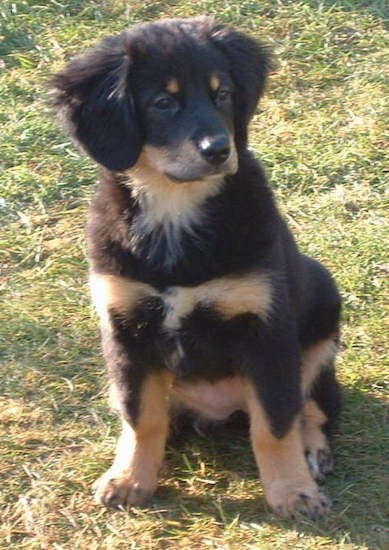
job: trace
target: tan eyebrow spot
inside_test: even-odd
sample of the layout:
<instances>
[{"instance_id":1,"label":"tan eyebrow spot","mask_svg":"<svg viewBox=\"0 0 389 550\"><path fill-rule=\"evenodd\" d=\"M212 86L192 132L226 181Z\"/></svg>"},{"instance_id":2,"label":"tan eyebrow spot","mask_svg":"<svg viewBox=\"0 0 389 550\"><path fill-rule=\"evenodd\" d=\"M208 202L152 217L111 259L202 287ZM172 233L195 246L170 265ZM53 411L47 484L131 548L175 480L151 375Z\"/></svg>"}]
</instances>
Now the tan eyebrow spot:
<instances>
[{"instance_id":1,"label":"tan eyebrow spot","mask_svg":"<svg viewBox=\"0 0 389 550\"><path fill-rule=\"evenodd\" d=\"M180 88L178 80L176 78L172 78L170 79L169 79L166 85L166 90L170 93L175 94L173 93L178 93Z\"/></svg>"},{"instance_id":2,"label":"tan eyebrow spot","mask_svg":"<svg viewBox=\"0 0 389 550\"><path fill-rule=\"evenodd\" d=\"M212 90L212 91L216 91L219 89L220 85L220 78L216 75L215 74L211 76L210 82L210 86Z\"/></svg>"}]
</instances>

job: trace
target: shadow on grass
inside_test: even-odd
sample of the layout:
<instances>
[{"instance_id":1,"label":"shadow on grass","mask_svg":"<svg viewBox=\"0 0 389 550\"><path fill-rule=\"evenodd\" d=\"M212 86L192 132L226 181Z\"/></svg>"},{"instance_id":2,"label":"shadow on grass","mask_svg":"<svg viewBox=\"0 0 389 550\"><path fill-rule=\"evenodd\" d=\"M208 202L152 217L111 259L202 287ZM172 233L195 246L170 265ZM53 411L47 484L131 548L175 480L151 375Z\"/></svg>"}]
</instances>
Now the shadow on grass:
<instances>
[{"instance_id":1,"label":"shadow on grass","mask_svg":"<svg viewBox=\"0 0 389 550\"><path fill-rule=\"evenodd\" d=\"M329 516L316 522L305 519L298 522L279 519L268 509L263 496L248 436L247 422L242 422L242 417L224 425L210 428L203 437L190 430L186 430L169 443L163 484L150 504L150 520L159 516L169 517L180 525L180 533L192 531L199 516L220 526L222 530L237 529L242 525L249 529L274 529L296 531L302 535L329 538L335 544L357 544L376 549L384 548L388 537L387 520L388 505L387 492L387 477L389 453L388 435L385 425L386 406L384 401L356 388L344 388L344 408L338 432L334 437L335 473L326 479L326 488L334 503L333 511ZM57 397L58 407L53 413L53 420L57 427L74 416L76 411L89 410L90 402L87 396L91 378L87 375L82 386L83 406L79 402L80 394L77 390L72 400L57 385L46 389ZM36 392L28 397L38 405L43 396ZM169 537L168 525L165 532L162 527L161 537ZM94 467L93 476L103 473L106 463L98 473ZM111 424L115 432L118 424L115 417ZM95 428L91 428L88 436L94 439ZM69 376L76 373L72 370L61 374ZM95 395L96 385L88 396ZM98 457L93 457L93 463L98 462ZM111 423L107 416L106 422Z\"/></svg>"},{"instance_id":2,"label":"shadow on grass","mask_svg":"<svg viewBox=\"0 0 389 550\"><path fill-rule=\"evenodd\" d=\"M258 527L270 525L300 532L305 535L330 537L334 543L344 543L365 545L371 548L384 548L388 535L387 520L388 504L386 487L389 452L387 435L385 428L385 403L379 399L371 397L355 389L345 389L344 394L344 409L340 426L333 443L336 463L335 473L327 478L325 486L334 503L333 511L329 516L316 522L304 518L299 522L279 519L267 507L261 494L255 499L255 484L258 477L248 438L247 426L240 428L237 422L210 431L205 438L187 433L183 437L172 442L168 452L168 468L175 471L170 480L179 479L178 483L169 483L158 490L153 506L160 507L175 515L175 519L190 526L190 514L202 513L227 529L238 522ZM191 472L191 466L197 462L211 463L217 480L206 480L210 488L209 493L203 490L194 496L188 494L187 488L190 484L197 466ZM250 493L246 489L244 498L224 496L232 479L250 484Z\"/></svg>"}]
</instances>

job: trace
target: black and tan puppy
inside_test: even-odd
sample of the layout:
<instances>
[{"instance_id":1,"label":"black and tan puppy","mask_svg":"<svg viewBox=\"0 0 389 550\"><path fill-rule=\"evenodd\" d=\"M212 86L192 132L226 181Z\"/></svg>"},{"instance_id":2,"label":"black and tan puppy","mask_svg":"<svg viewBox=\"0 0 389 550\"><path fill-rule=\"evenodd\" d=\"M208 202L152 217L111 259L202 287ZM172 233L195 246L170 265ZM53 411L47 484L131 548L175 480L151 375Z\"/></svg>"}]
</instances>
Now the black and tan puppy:
<instances>
[{"instance_id":1,"label":"black and tan puppy","mask_svg":"<svg viewBox=\"0 0 389 550\"><path fill-rule=\"evenodd\" d=\"M239 409L249 414L251 441L269 505L279 513L292 516L301 513L316 517L326 512L330 503L316 483L331 469L331 453L325 436L340 407L333 365L338 333L340 298L330 274L317 262L301 254L278 211L261 167L247 149L247 126L262 93L270 66L269 52L260 43L207 17L142 24L107 40L69 63L54 79L54 103L70 134L101 167L101 181L90 211L87 232L92 295L101 320L103 346L114 400L124 424L113 465L95 484L96 500L110 506L140 504L155 491L172 416L188 410L213 420L224 419Z\"/></svg>"}]
</instances>

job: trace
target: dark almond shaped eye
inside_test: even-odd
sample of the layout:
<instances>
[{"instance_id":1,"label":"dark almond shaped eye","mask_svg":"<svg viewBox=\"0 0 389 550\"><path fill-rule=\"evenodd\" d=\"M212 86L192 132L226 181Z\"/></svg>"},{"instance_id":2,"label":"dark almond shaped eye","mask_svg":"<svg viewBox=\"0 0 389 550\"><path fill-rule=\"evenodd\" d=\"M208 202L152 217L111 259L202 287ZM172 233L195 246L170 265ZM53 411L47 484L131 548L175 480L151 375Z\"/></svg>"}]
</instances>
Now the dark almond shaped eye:
<instances>
[{"instance_id":1,"label":"dark almond shaped eye","mask_svg":"<svg viewBox=\"0 0 389 550\"><path fill-rule=\"evenodd\" d=\"M166 110L170 109L176 105L176 103L175 99L169 96L165 96L156 99L153 104L153 107L157 108L159 110Z\"/></svg>"},{"instance_id":2,"label":"dark almond shaped eye","mask_svg":"<svg viewBox=\"0 0 389 550\"><path fill-rule=\"evenodd\" d=\"M225 101L230 98L231 94L231 91L227 89L219 89L218 93L217 94L217 101L221 102L224 101Z\"/></svg>"}]
</instances>

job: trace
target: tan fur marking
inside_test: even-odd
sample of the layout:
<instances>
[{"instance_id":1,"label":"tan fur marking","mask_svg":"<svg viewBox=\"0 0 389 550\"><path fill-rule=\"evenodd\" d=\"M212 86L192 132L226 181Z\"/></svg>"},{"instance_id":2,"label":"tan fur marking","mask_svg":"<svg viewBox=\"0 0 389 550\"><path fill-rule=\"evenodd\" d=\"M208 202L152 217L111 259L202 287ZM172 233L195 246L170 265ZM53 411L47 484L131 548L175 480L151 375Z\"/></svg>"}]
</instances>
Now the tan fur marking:
<instances>
[{"instance_id":1,"label":"tan fur marking","mask_svg":"<svg viewBox=\"0 0 389 550\"><path fill-rule=\"evenodd\" d=\"M169 220L183 223L196 215L197 207L206 199L214 195L219 191L223 181L220 176L179 184L170 180L158 168L154 168L153 164L158 165L159 158L161 162L165 156L169 154L164 148L145 146L136 165L131 171L131 184L136 196L148 217L148 225L151 227Z\"/></svg>"},{"instance_id":2,"label":"tan fur marking","mask_svg":"<svg viewBox=\"0 0 389 550\"><path fill-rule=\"evenodd\" d=\"M145 146L137 163L129 174L131 179L129 183L141 207L142 215L139 220L141 232L150 232L162 223L165 228L170 245L172 257L180 251L180 230L184 229L190 232L202 223L204 213L200 206L206 199L217 194L223 184L223 178L217 174L201 180L178 184L172 181L162 173L164 169L164 163L168 161L169 152L164 149L150 146Z\"/></svg>"},{"instance_id":3,"label":"tan fur marking","mask_svg":"<svg viewBox=\"0 0 389 550\"><path fill-rule=\"evenodd\" d=\"M303 420L303 441L305 449L316 450L327 447L327 440L321 428L328 419L324 413L311 398L304 403Z\"/></svg>"},{"instance_id":4,"label":"tan fur marking","mask_svg":"<svg viewBox=\"0 0 389 550\"><path fill-rule=\"evenodd\" d=\"M124 444L124 448L120 448L115 459L115 465L118 464L123 471L123 464L127 469L129 463L132 470L135 468L142 470L144 465L156 462L161 463L162 459L161 452L165 449L161 449L161 442L166 439L169 421L170 396L173 376L171 372L165 371L160 374L150 374L146 380L142 389L140 398L141 406L138 420L134 429L127 423L123 420ZM134 448L134 453L129 460L128 446L129 442ZM147 457L146 451L153 447L152 457Z\"/></svg>"},{"instance_id":5,"label":"tan fur marking","mask_svg":"<svg viewBox=\"0 0 389 550\"><path fill-rule=\"evenodd\" d=\"M152 258L158 246L159 240L154 230L162 228L166 239L166 253L161 260L165 267L172 269L175 263L183 252L182 235L184 231L189 234L195 239L199 228L206 220L206 212L202 205L206 199L217 194L225 181L221 175L213 175L201 180L177 184L164 175L165 167L170 163L169 152L162 148L145 146L136 165L129 173L129 183L135 198L139 204L141 214L137 217L133 243L134 248L138 247L137 235L152 235L148 252Z\"/></svg>"},{"instance_id":6,"label":"tan fur marking","mask_svg":"<svg viewBox=\"0 0 389 550\"><path fill-rule=\"evenodd\" d=\"M109 502L115 505L133 505L142 503L153 493L157 485L158 473L163 461L169 426L170 395L172 383L172 374L166 371L162 373L150 375L146 380L142 389L140 414L135 428L131 427L127 422L123 420L123 429L118 441L115 459L110 469L95 483L96 495L96 500L105 503Z\"/></svg>"},{"instance_id":7,"label":"tan fur marking","mask_svg":"<svg viewBox=\"0 0 389 550\"><path fill-rule=\"evenodd\" d=\"M302 369L302 386L304 395L309 394L310 389L315 379L319 374L322 368L335 356L337 349L337 344L332 338L321 341L309 347L303 352Z\"/></svg>"},{"instance_id":8,"label":"tan fur marking","mask_svg":"<svg viewBox=\"0 0 389 550\"><path fill-rule=\"evenodd\" d=\"M167 328L178 328L182 318L189 314L199 302L209 305L214 308L225 319L229 319L237 315L249 312L254 313L266 320L270 314L272 302L272 288L270 278L267 274L252 273L241 277L225 277L213 280L195 287L173 287L165 301L172 307L166 318L165 324Z\"/></svg>"},{"instance_id":9,"label":"tan fur marking","mask_svg":"<svg viewBox=\"0 0 389 550\"><path fill-rule=\"evenodd\" d=\"M174 94L179 92L180 88L180 86L178 81L176 78L172 78L170 79L169 79L166 85L166 89L169 93Z\"/></svg>"},{"instance_id":10,"label":"tan fur marking","mask_svg":"<svg viewBox=\"0 0 389 550\"><path fill-rule=\"evenodd\" d=\"M216 91L219 89L220 85L220 77L215 74L214 73L211 77L210 82L210 86L212 91Z\"/></svg>"},{"instance_id":11,"label":"tan fur marking","mask_svg":"<svg viewBox=\"0 0 389 550\"><path fill-rule=\"evenodd\" d=\"M90 288L93 302L103 324L108 324L108 312L109 308L114 308L119 311L128 311L135 307L139 299L151 294L156 294L156 291L150 285L118 276L97 274L92 272L90 275Z\"/></svg>"},{"instance_id":12,"label":"tan fur marking","mask_svg":"<svg viewBox=\"0 0 389 550\"><path fill-rule=\"evenodd\" d=\"M254 387L247 381L246 388L246 398L250 419L252 444L257 464L259 468L267 500L272 508L283 515L293 515L302 511L313 513L320 508L322 496L311 476L304 456L301 432L301 425L300 418L296 419L288 433L280 439L275 437L272 433L267 416L260 403ZM308 497L300 498L302 493ZM324 509L318 513L324 513Z\"/></svg>"}]
</instances>

